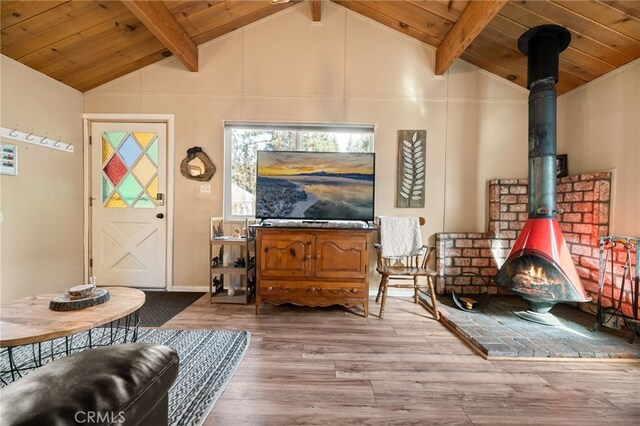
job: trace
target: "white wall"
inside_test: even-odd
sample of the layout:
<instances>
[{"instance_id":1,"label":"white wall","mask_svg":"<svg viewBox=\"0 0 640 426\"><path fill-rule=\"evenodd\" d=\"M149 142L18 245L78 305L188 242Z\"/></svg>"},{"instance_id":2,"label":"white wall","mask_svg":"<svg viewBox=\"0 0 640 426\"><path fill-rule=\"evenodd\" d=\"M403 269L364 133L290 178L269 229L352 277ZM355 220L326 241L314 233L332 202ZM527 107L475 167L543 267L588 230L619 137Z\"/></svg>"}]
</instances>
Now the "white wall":
<instances>
[{"instance_id":1,"label":"white wall","mask_svg":"<svg viewBox=\"0 0 640 426\"><path fill-rule=\"evenodd\" d=\"M199 196L199 183L176 175L175 202L174 286L207 285L207 217L222 215L223 120L262 120L343 123L372 123L376 125L375 148L377 156L376 213L382 215L421 215L427 218L425 238L442 231L483 231L486 226L485 206L486 180L496 177L527 177L527 90L458 60L445 77L434 77L435 49L327 1L322 7L322 23L312 23L307 4L299 5L236 31L200 47L200 71L191 74L174 58L153 65L88 92L85 96L85 113L174 113L176 122L176 170L188 147L202 146L218 169L212 180L212 196ZM425 209L395 209L397 134L399 129L427 129L427 202Z\"/></svg>"},{"instance_id":2,"label":"white wall","mask_svg":"<svg viewBox=\"0 0 640 426\"><path fill-rule=\"evenodd\" d=\"M18 146L18 176L0 175L0 211L3 218L0 224L0 299L3 303L26 296L65 289L83 282L83 233L82 191L83 185L82 152L82 121L83 95L79 92L4 56L0 56L1 97L0 121L2 126L36 134L74 143L76 151L72 154L11 140L4 141Z\"/></svg>"},{"instance_id":3,"label":"white wall","mask_svg":"<svg viewBox=\"0 0 640 426\"><path fill-rule=\"evenodd\" d=\"M614 170L614 175L610 234L640 237L640 59L625 66L560 97L558 103L559 124L558 135L558 153L568 153L569 174L573 174L604 170Z\"/></svg>"}]
</instances>

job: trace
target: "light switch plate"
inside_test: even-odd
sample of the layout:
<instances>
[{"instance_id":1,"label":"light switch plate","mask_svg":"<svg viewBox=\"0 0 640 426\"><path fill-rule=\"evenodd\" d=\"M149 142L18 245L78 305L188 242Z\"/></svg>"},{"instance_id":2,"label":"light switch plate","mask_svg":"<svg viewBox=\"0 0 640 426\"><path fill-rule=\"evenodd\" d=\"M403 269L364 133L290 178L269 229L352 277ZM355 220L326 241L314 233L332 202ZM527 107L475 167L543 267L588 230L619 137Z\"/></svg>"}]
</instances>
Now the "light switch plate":
<instances>
[{"instance_id":1,"label":"light switch plate","mask_svg":"<svg viewBox=\"0 0 640 426\"><path fill-rule=\"evenodd\" d=\"M200 195L203 196L207 195L211 195L211 185L209 184L201 184L200 187Z\"/></svg>"}]
</instances>

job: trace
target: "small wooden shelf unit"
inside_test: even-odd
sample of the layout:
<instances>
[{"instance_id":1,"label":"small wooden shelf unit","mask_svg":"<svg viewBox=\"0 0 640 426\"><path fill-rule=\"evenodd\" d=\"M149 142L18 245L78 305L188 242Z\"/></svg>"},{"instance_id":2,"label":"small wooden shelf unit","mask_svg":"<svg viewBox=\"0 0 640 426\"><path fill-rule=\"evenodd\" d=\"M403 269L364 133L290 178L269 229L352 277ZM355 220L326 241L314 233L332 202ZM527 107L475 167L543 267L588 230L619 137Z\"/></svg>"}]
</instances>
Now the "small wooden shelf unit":
<instances>
[{"instance_id":1,"label":"small wooden shelf unit","mask_svg":"<svg viewBox=\"0 0 640 426\"><path fill-rule=\"evenodd\" d=\"M255 240L248 231L248 222L245 222L246 237L238 238L226 236L219 236L224 228L223 218L211 218L210 246L210 266L209 291L210 303L223 303L248 304L255 291ZM239 257L244 260L244 266L233 266ZM233 276L239 276L239 283L231 283ZM223 260L225 254L228 258L228 264L224 267Z\"/></svg>"},{"instance_id":2,"label":"small wooden shelf unit","mask_svg":"<svg viewBox=\"0 0 640 426\"><path fill-rule=\"evenodd\" d=\"M266 302L278 305L284 303L308 306L318 306L341 305L349 307L362 305L364 312L364 317L368 317L369 267L370 233L374 228L311 228L269 227L256 225L256 268L256 313L258 315L261 303Z\"/></svg>"}]
</instances>

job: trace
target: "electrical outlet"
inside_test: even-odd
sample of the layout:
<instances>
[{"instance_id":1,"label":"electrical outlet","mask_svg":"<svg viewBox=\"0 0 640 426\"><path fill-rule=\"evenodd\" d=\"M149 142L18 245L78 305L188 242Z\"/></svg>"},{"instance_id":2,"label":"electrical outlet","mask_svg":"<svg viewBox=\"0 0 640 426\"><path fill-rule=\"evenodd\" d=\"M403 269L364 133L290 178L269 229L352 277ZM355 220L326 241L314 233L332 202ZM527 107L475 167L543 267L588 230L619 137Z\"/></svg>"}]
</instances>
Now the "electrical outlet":
<instances>
[{"instance_id":1,"label":"electrical outlet","mask_svg":"<svg viewBox=\"0 0 640 426\"><path fill-rule=\"evenodd\" d=\"M202 196L206 196L211 195L211 185L209 184L201 184L200 187L200 195Z\"/></svg>"}]
</instances>

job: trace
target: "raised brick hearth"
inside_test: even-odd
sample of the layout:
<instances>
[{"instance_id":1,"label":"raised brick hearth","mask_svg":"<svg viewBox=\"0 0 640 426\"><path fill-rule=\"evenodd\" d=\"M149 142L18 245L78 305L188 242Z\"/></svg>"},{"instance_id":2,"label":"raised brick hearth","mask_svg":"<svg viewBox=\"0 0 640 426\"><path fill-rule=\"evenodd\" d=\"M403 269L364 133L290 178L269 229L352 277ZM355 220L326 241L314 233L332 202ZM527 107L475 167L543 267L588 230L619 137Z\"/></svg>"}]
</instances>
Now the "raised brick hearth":
<instances>
[{"instance_id":1,"label":"raised brick hearth","mask_svg":"<svg viewBox=\"0 0 640 426\"><path fill-rule=\"evenodd\" d=\"M475 294L487 291L491 294L510 294L492 281L507 256L527 218L527 179L499 179L490 181L489 190L489 214L488 233L436 233L436 268L439 273L437 287L439 293L450 293L452 289L460 293ZM557 203L562 213L558 214L558 219L585 289L595 303L598 291L599 250L599 237L609 235L609 216L611 177L610 171L560 177L557 182ZM603 306L611 306L611 279L606 276ZM616 275L620 275L624 263L623 252L616 253ZM626 294L625 313L631 315L630 294ZM464 272L475 273L481 277L471 275L454 278ZM586 305L586 309L595 310L593 306ZM619 290L613 294L619 297Z\"/></svg>"}]
</instances>

